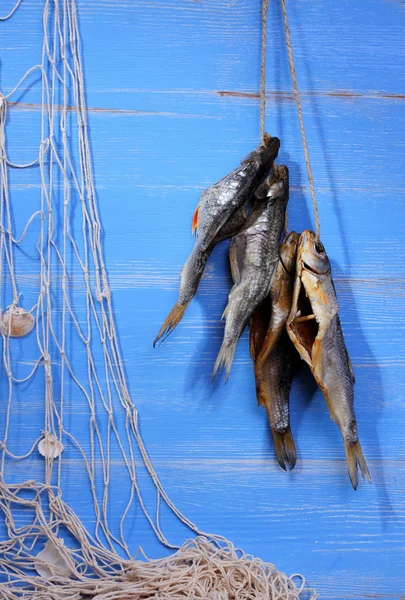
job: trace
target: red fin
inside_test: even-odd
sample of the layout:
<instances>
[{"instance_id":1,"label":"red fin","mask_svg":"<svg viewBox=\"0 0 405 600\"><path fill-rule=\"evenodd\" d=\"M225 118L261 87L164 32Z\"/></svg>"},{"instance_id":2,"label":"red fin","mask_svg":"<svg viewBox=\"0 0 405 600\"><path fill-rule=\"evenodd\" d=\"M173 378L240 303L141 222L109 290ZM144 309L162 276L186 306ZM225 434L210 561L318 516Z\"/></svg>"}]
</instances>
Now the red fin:
<instances>
[{"instance_id":1,"label":"red fin","mask_svg":"<svg viewBox=\"0 0 405 600\"><path fill-rule=\"evenodd\" d=\"M198 205L194 213L192 221L192 233L193 235L197 227L198 223L199 206Z\"/></svg>"},{"instance_id":2,"label":"red fin","mask_svg":"<svg viewBox=\"0 0 405 600\"><path fill-rule=\"evenodd\" d=\"M153 347L155 347L158 341L163 338L163 340L170 334L180 321L188 305L189 304L180 304L177 302L163 324L160 330L153 343Z\"/></svg>"}]
</instances>

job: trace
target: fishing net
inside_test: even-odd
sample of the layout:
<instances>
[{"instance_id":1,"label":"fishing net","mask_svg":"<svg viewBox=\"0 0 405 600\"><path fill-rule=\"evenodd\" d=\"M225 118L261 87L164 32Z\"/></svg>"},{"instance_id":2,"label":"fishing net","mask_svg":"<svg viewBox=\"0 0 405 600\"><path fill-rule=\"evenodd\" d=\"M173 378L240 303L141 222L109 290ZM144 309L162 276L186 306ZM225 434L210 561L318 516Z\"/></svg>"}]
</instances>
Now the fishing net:
<instances>
[{"instance_id":1,"label":"fishing net","mask_svg":"<svg viewBox=\"0 0 405 600\"><path fill-rule=\"evenodd\" d=\"M2 345L1 373L2 411L0 497L2 540L0 544L0 597L7 599L76 600L88 598L103 600L204 598L214 600L241 599L298 599L305 586L302 576L287 577L270 564L245 554L222 537L203 533L178 510L167 495L148 456L139 431L138 412L128 392L113 315L111 295L102 250L102 234L93 181L77 15L74 0L45 0L43 11L43 44L39 62L28 70L10 94L0 97L0 148L1 160L0 219L0 280L2 315L0 326ZM14 99L36 74L41 87L41 109L29 118L38 119L40 137L30 164L15 164L8 156L9 119ZM134 553L132 530L129 543L126 535L136 505L141 510L158 540L176 552L160 560L149 560L142 552ZM160 520L163 509L195 535L179 548L165 537ZM72 481L84 474L87 484L82 491L87 507L86 526L67 500ZM15 171L34 180L32 202L21 202L8 182ZM21 411L39 413L43 424L34 437L21 426ZM115 470L119 471L120 503L112 504ZM17 233L14 217L17 211L27 225ZM155 488L154 504L145 500L145 489ZM25 275L28 262L37 269L36 275ZM120 515L118 527L110 524L112 512ZM11 16L21 6L19 1L2 21ZM29 479L30 472L41 472L41 478ZM23 399L36 398L30 408Z\"/></svg>"}]
</instances>

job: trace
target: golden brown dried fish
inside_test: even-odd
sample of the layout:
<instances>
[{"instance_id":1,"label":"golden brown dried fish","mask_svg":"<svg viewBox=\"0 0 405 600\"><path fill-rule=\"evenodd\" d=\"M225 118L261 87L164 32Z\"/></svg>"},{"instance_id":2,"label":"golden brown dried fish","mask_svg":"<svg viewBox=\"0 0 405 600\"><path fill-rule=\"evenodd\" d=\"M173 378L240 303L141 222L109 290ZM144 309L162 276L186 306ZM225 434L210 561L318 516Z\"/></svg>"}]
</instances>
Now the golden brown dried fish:
<instances>
[{"instance_id":1,"label":"golden brown dried fish","mask_svg":"<svg viewBox=\"0 0 405 600\"><path fill-rule=\"evenodd\" d=\"M338 313L338 306L328 258L323 245L316 241L316 235L311 231L305 231L301 234L297 254L296 278L291 312L287 321L287 331L292 341L303 359L308 363L314 376L326 399L331 417L338 424L343 438L349 474L354 490L358 484L358 467L365 479L371 481L370 474L359 443L356 420L353 407L353 398L354 374L344 341Z\"/></svg>"},{"instance_id":2,"label":"golden brown dried fish","mask_svg":"<svg viewBox=\"0 0 405 600\"><path fill-rule=\"evenodd\" d=\"M291 470L296 464L296 450L290 427L289 395L293 378L298 370L300 361L299 356L285 331L285 325L291 309L294 280L297 247L299 236L296 232L291 232L280 247L280 257L269 295L266 300L255 312L252 316L250 328L251 352L254 363L257 399L259 404L266 409L273 437L277 459L281 467L287 471L287 464Z\"/></svg>"}]
</instances>

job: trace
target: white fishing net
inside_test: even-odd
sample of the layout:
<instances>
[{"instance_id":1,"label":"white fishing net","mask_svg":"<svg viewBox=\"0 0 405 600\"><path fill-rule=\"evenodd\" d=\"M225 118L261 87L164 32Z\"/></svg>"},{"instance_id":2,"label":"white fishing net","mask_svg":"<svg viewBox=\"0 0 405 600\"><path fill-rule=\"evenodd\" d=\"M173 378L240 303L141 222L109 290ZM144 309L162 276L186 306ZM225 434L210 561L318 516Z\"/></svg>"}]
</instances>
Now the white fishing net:
<instances>
[{"instance_id":1,"label":"white fishing net","mask_svg":"<svg viewBox=\"0 0 405 600\"><path fill-rule=\"evenodd\" d=\"M214 600L243 599L297 600L304 588L303 577L289 578L272 566L242 552L222 537L204 534L172 504L152 466L139 432L138 413L128 392L113 316L110 291L102 249L100 224L93 181L76 6L74 0L43 0L43 44L40 62L28 70L11 93L0 97L0 160L1 164L0 217L0 279L2 318L0 326L2 342L1 385L2 393L0 507L3 540L0 544L0 597L7 599L86 599L108 600L201 598ZM39 76L41 91L41 111L30 118L39 120L40 138L33 162L15 165L8 157L9 116L15 98L35 73ZM134 554L135 534L126 537L135 507L139 507L160 543L177 551L167 558L148 560L142 553ZM197 536L178 548L166 539L160 521L162 507ZM67 500L73 480L84 476L87 483L82 492L87 506L87 528ZM17 169L22 182L25 174L38 185L33 185L32 202L22 203L10 188L9 179ZM31 440L32 427L24 430L20 415L31 410L43 423ZM120 503L112 505L115 464L119 464ZM155 505L145 501L144 490L155 486ZM111 513L120 514L119 527L110 525ZM27 224L16 232L15 213ZM19 2L2 20L6 20L21 6ZM28 396L36 399L31 408L23 399ZM24 271L30 263L30 276Z\"/></svg>"}]
</instances>

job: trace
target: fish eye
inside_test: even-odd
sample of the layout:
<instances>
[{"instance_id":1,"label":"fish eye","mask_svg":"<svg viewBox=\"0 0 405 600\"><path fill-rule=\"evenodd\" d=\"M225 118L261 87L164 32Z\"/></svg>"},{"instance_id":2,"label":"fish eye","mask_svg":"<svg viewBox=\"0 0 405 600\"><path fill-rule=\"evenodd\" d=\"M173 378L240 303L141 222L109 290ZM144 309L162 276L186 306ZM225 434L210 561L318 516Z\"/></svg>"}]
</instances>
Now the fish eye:
<instances>
[{"instance_id":1,"label":"fish eye","mask_svg":"<svg viewBox=\"0 0 405 600\"><path fill-rule=\"evenodd\" d=\"M325 253L325 249L323 245L320 241L314 243L314 250L319 254L323 254Z\"/></svg>"}]
</instances>

